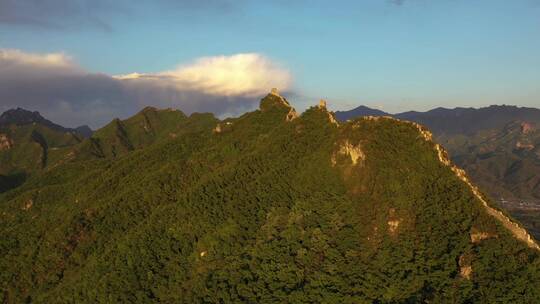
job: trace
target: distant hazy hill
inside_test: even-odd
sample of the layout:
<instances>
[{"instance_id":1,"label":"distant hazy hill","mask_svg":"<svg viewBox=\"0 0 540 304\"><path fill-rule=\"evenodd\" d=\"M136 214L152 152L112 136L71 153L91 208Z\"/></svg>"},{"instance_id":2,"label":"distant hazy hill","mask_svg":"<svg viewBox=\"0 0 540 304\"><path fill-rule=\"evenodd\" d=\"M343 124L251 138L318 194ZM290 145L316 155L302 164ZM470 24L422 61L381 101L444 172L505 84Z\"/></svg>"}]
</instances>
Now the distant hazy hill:
<instances>
[{"instance_id":1,"label":"distant hazy hill","mask_svg":"<svg viewBox=\"0 0 540 304\"><path fill-rule=\"evenodd\" d=\"M66 162L34 175L20 187L0 195L0 302L11 303L416 303L535 303L540 297L540 252L537 245L519 225L491 206L478 189L471 185L463 173L451 165L441 147L432 141L427 130L415 124L387 118L358 119L339 124L322 103L298 115L283 97L273 93L263 98L259 110L223 122L207 116L145 110L131 119L114 122L94 134L101 157ZM169 117L154 121L152 115ZM158 129L156 122L168 121Z\"/></svg>"},{"instance_id":2,"label":"distant hazy hill","mask_svg":"<svg viewBox=\"0 0 540 304\"><path fill-rule=\"evenodd\" d=\"M348 111L339 111L335 112L335 115L338 120L343 121L363 116L391 116L391 115L385 112L380 110L374 109L364 106L360 106Z\"/></svg>"},{"instance_id":3,"label":"distant hazy hill","mask_svg":"<svg viewBox=\"0 0 540 304\"><path fill-rule=\"evenodd\" d=\"M68 128L63 127L48 120L42 117L40 113L36 111L32 112L21 108L17 108L6 111L0 115L0 127L19 126L24 126L33 124L37 124L55 131L64 132L71 132L76 133L84 137L88 137L92 134L92 130L86 125L78 127L74 129Z\"/></svg>"},{"instance_id":4,"label":"distant hazy hill","mask_svg":"<svg viewBox=\"0 0 540 304\"><path fill-rule=\"evenodd\" d=\"M389 114L385 112L363 106L347 111L340 111L336 112L336 118L343 121L362 116L392 116L401 119L417 122L428 127L433 132L438 135L446 134L451 135L462 134L471 135L481 130L502 128L509 123L515 121L522 121L536 123L540 123L540 109L502 105L502 106L493 105L488 107L480 108L456 108L452 109L442 108L438 108L425 112L420 112L412 111L395 114Z\"/></svg>"},{"instance_id":5,"label":"distant hazy hill","mask_svg":"<svg viewBox=\"0 0 540 304\"><path fill-rule=\"evenodd\" d=\"M498 129L502 128L509 123L515 121L523 121L535 123L540 123L540 109L511 106L491 106L477 109L473 108L459 108L451 109L439 108L424 112L407 112L394 115L398 118L417 122L426 126L432 130L435 134L442 135L442 134L453 135L459 134L472 135L479 131L489 129Z\"/></svg>"}]
</instances>

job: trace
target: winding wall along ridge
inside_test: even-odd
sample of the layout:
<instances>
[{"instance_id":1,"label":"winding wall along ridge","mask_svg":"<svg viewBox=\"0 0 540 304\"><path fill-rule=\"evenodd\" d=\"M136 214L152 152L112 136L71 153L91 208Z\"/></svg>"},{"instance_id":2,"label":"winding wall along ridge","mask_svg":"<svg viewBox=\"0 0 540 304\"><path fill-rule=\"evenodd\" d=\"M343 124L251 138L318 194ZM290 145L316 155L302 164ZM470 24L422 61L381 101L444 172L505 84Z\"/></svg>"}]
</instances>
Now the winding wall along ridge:
<instances>
[{"instance_id":1,"label":"winding wall along ridge","mask_svg":"<svg viewBox=\"0 0 540 304\"><path fill-rule=\"evenodd\" d=\"M432 133L420 124L414 122L404 121L388 116L367 116L363 118L369 120L389 119L397 121L400 121L412 124L416 128L417 128L424 140L434 144L440 162L451 169L456 176L468 186L475 197L481 202L487 213L499 221L504 227L510 231L515 238L526 243L528 247L540 251L540 246L530 234L519 224L513 221L502 212L490 206L477 187L472 184L464 170L454 165L449 159L448 154L440 144L434 142Z\"/></svg>"},{"instance_id":2,"label":"winding wall along ridge","mask_svg":"<svg viewBox=\"0 0 540 304\"><path fill-rule=\"evenodd\" d=\"M526 243L529 247L540 251L540 247L532 236L522 227L517 223L513 221L502 212L490 206L477 187L471 183L466 173L463 169L456 167L449 159L448 154L440 144L434 142L439 161L450 168L458 178L466 184L467 184L471 191L482 204L486 210L488 214L494 217L518 239ZM425 140L433 143L432 134L423 127L416 123L412 123L421 133Z\"/></svg>"}]
</instances>

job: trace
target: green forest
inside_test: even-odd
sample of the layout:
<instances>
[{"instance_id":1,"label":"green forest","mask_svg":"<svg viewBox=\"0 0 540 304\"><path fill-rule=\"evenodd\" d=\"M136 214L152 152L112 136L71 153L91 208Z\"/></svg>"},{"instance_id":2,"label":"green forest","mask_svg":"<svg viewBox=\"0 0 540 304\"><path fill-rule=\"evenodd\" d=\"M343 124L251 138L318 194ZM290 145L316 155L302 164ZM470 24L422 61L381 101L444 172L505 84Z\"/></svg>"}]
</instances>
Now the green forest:
<instances>
[{"instance_id":1,"label":"green forest","mask_svg":"<svg viewBox=\"0 0 540 304\"><path fill-rule=\"evenodd\" d=\"M540 253L517 239L495 219L486 213L481 203L461 180L438 159L433 142L426 141L412 123L388 119L358 119L338 124L324 106L312 107L295 118L289 114L294 111L284 98L271 93L261 101L261 109L221 121L208 114L185 115L178 111L147 109L125 121L115 120L92 136L64 149L55 150L56 161L28 174L24 183L0 194L0 303L538 303L540 296Z\"/></svg>"}]
</instances>

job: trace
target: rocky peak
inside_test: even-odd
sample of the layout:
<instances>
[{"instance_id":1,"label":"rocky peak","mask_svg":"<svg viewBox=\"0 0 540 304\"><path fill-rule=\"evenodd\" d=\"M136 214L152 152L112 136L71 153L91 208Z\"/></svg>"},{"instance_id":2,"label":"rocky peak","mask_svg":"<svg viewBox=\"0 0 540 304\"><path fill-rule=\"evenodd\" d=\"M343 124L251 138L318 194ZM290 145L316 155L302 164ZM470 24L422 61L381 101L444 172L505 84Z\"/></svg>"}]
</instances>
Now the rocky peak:
<instances>
[{"instance_id":1,"label":"rocky peak","mask_svg":"<svg viewBox=\"0 0 540 304\"><path fill-rule=\"evenodd\" d=\"M294 110L287 100L282 96L278 92L277 88L272 88L269 94L264 97L261 101L260 106L260 110L264 112L268 111L272 109L287 109L290 113L292 108L293 112Z\"/></svg>"}]
</instances>

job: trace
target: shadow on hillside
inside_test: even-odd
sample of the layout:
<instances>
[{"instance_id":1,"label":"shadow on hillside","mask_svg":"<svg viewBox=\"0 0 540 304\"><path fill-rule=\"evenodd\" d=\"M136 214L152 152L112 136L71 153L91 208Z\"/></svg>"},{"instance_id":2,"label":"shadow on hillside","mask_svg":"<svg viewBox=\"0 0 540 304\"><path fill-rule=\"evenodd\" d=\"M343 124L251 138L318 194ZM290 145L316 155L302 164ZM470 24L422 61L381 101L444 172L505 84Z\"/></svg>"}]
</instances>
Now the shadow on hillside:
<instances>
[{"instance_id":1,"label":"shadow on hillside","mask_svg":"<svg viewBox=\"0 0 540 304\"><path fill-rule=\"evenodd\" d=\"M0 193L2 193L15 188L23 184L25 181L27 177L25 173L14 173L16 174L6 175L0 175Z\"/></svg>"}]
</instances>

